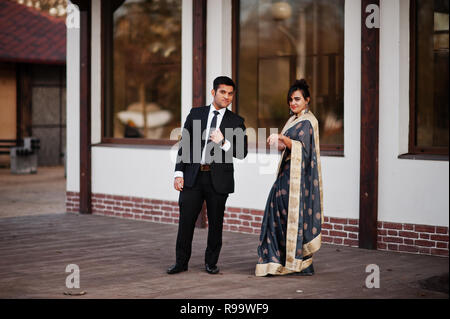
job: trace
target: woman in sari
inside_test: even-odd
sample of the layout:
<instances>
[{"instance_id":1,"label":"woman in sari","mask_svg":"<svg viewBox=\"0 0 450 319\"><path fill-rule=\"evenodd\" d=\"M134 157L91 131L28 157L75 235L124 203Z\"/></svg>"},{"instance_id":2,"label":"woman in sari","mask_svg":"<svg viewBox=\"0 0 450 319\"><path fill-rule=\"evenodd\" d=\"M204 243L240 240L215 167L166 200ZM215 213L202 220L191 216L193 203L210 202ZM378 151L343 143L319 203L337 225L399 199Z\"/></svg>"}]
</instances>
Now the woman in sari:
<instances>
[{"instance_id":1,"label":"woman in sari","mask_svg":"<svg viewBox=\"0 0 450 319\"><path fill-rule=\"evenodd\" d=\"M309 110L310 95L308 86L305 80L297 80L290 88L287 97L288 104L292 115L287 122L280 134L272 134L268 139L269 145L276 145L282 153L275 182L269 194L261 227L260 240L258 248L258 261L255 272L256 276L295 274L304 275L314 275L312 256L321 246L321 226L323 221L322 186L318 121Z\"/></svg>"}]
</instances>

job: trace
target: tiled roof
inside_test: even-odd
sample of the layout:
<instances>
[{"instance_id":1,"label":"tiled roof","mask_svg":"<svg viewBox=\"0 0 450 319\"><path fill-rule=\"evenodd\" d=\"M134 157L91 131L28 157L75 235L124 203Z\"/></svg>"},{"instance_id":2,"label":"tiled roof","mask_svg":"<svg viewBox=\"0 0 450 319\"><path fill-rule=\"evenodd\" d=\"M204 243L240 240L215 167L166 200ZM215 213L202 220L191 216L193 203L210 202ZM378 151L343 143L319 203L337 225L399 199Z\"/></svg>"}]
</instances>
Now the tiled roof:
<instances>
[{"instance_id":1,"label":"tiled roof","mask_svg":"<svg viewBox=\"0 0 450 319\"><path fill-rule=\"evenodd\" d=\"M66 61L66 30L65 19L53 17L46 13L25 6L9 0L0 0L0 61L9 61L29 63L41 63L64 64Z\"/></svg>"}]
</instances>

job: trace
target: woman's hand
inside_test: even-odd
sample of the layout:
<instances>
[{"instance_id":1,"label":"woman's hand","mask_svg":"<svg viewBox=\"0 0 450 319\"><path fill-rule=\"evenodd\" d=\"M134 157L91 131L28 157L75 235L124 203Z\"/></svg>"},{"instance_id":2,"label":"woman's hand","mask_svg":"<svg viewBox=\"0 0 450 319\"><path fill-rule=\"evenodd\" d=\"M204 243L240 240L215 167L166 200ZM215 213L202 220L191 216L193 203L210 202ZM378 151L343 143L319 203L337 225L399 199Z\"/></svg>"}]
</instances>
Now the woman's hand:
<instances>
[{"instance_id":1,"label":"woman's hand","mask_svg":"<svg viewBox=\"0 0 450 319\"><path fill-rule=\"evenodd\" d=\"M280 134L279 133L278 140L278 150L281 151L285 150L286 148L286 144L284 142L284 135Z\"/></svg>"},{"instance_id":2,"label":"woman's hand","mask_svg":"<svg viewBox=\"0 0 450 319\"><path fill-rule=\"evenodd\" d=\"M286 147L286 146L283 141L282 138L283 135L279 134L271 134L267 140L267 143L271 146L276 146L279 151L283 151Z\"/></svg>"},{"instance_id":3,"label":"woman's hand","mask_svg":"<svg viewBox=\"0 0 450 319\"><path fill-rule=\"evenodd\" d=\"M280 134L279 133L278 139L279 137L279 142L278 140L279 145L283 145L283 151L286 148L291 149L292 145L292 142L290 138L284 135Z\"/></svg>"},{"instance_id":4,"label":"woman's hand","mask_svg":"<svg viewBox=\"0 0 450 319\"><path fill-rule=\"evenodd\" d=\"M268 137L267 142L270 146L276 145L278 142L278 134L272 134Z\"/></svg>"}]
</instances>

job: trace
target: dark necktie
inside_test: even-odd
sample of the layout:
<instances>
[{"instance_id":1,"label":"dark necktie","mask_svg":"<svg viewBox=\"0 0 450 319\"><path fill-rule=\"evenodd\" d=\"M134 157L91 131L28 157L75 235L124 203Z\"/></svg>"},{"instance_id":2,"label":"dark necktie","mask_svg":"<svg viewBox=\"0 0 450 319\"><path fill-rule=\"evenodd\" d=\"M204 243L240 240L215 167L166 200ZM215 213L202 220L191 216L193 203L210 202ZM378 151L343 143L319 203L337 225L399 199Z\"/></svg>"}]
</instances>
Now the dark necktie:
<instances>
[{"instance_id":1,"label":"dark necktie","mask_svg":"<svg viewBox=\"0 0 450 319\"><path fill-rule=\"evenodd\" d=\"M210 139L211 134L216 127L217 125L217 118L219 114L219 112L217 111L213 111L214 115L213 119L212 119L209 132L208 143L211 142L211 137Z\"/></svg>"},{"instance_id":2,"label":"dark necktie","mask_svg":"<svg viewBox=\"0 0 450 319\"><path fill-rule=\"evenodd\" d=\"M219 112L217 111L213 111L214 115L210 125L209 134L208 139L206 144L205 142L205 147L209 146L208 145L208 144L213 143L210 136L214 129L215 131L217 124L217 118L219 114ZM211 160L212 159L207 157L209 157L207 153L205 159L208 164L209 164ZM210 156L213 156L213 153L214 149L212 148L210 149L211 153Z\"/></svg>"}]
</instances>

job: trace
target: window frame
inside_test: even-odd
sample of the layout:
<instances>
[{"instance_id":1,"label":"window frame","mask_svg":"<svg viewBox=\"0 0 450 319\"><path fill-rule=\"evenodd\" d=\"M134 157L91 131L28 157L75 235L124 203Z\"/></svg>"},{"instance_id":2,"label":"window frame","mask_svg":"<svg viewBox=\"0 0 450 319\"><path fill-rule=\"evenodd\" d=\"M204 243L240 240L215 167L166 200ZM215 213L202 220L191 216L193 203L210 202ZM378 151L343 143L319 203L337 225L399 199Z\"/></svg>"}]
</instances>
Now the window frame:
<instances>
[{"instance_id":1,"label":"window frame","mask_svg":"<svg viewBox=\"0 0 450 319\"><path fill-rule=\"evenodd\" d=\"M410 71L409 78L409 111L408 154L401 155L400 158L415 158L419 155L419 159L423 154L424 159L431 159L436 160L441 159L448 160L449 151L449 147L423 147L415 145L417 141L416 128L416 64L417 61L416 52L417 11L417 0L410 0L410 63L409 67Z\"/></svg>"},{"instance_id":2,"label":"window frame","mask_svg":"<svg viewBox=\"0 0 450 319\"><path fill-rule=\"evenodd\" d=\"M240 0L232 0L232 76L235 81L237 89L233 102L233 111L239 114L239 97L239 50L240 36L239 32L240 20ZM344 157L345 140L343 144L320 144L320 150L321 156ZM270 148L267 144L263 147L255 143L249 142L249 151L265 149L268 152ZM345 67L344 69L344 79L345 77ZM344 96L345 94L345 85L344 87ZM345 103L344 108L345 110ZM345 125L344 130L345 132Z\"/></svg>"},{"instance_id":3,"label":"window frame","mask_svg":"<svg viewBox=\"0 0 450 319\"><path fill-rule=\"evenodd\" d=\"M106 106L110 103L113 83L112 82L112 54L108 54L107 52L112 52L113 48L112 38L113 26L112 12L118 7L123 4L126 0L110 0L106 1L102 0L101 3L101 118L101 140L100 144L136 145L174 146L180 140L137 138L118 138L105 136ZM194 26L196 17L194 15L193 20ZM180 117L180 125L182 125L181 121ZM182 106L180 103L180 110Z\"/></svg>"}]
</instances>

